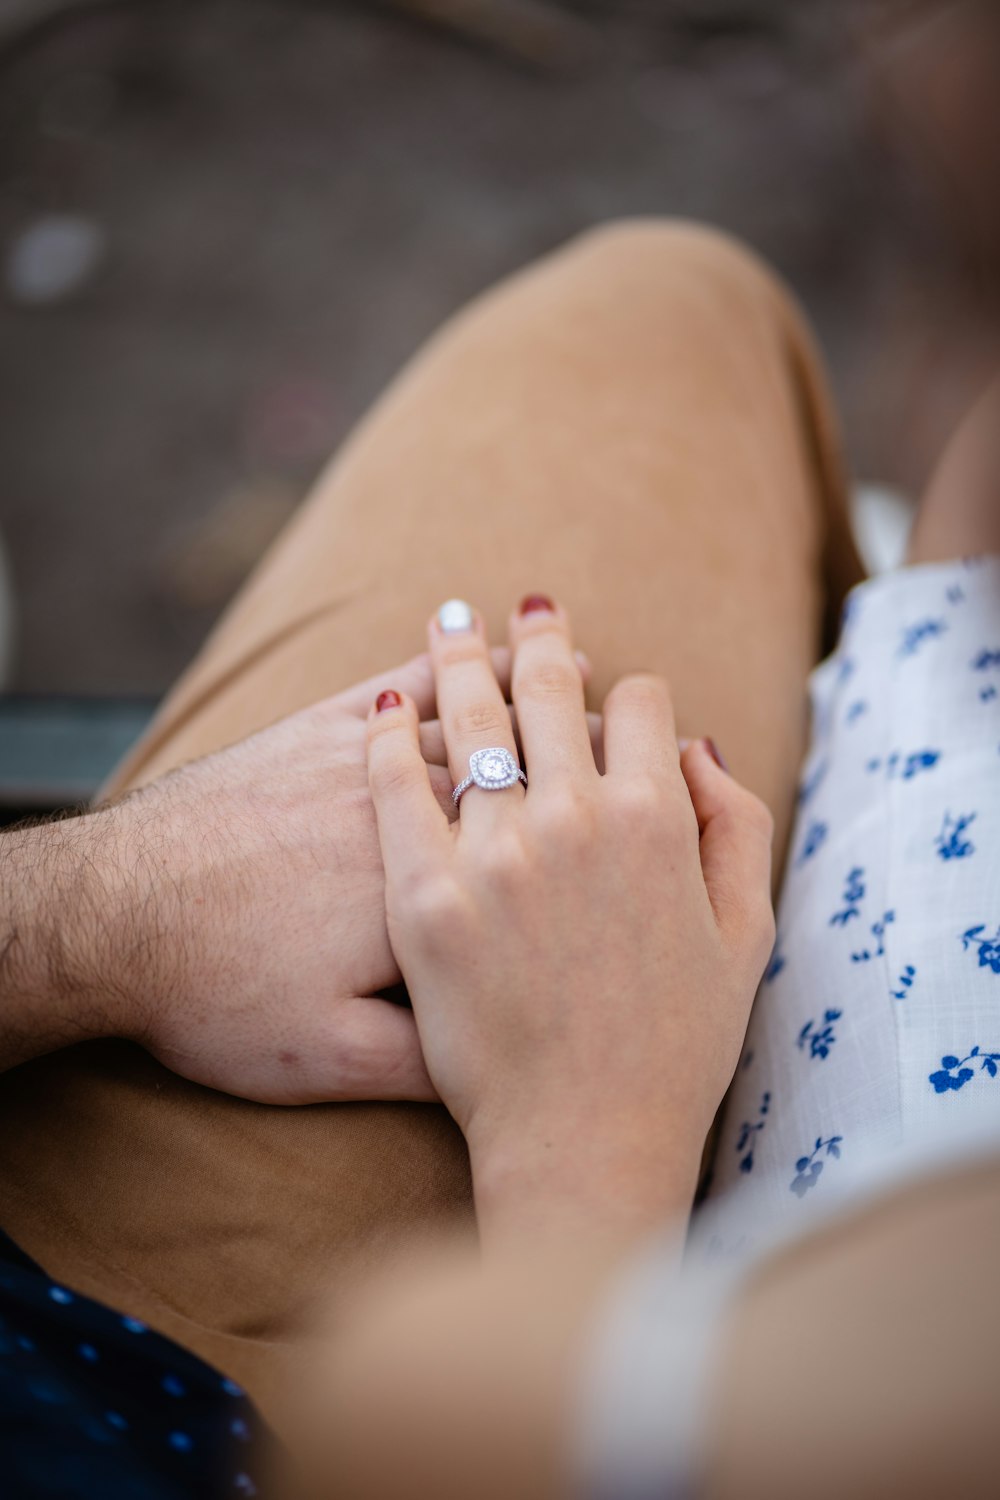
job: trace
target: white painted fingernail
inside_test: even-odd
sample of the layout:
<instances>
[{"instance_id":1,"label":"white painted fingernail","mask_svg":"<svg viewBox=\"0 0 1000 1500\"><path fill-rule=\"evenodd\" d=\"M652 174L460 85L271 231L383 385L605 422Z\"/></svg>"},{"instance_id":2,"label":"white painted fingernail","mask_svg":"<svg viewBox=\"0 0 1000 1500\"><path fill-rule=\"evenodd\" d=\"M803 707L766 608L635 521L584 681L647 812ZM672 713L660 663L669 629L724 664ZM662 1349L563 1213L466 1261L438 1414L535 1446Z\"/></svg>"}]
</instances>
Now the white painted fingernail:
<instances>
[{"instance_id":1,"label":"white painted fingernail","mask_svg":"<svg viewBox=\"0 0 1000 1500\"><path fill-rule=\"evenodd\" d=\"M451 599L442 604L438 611L438 622L442 631L446 633L459 633L471 630L474 624L474 615L472 609L465 601L458 599Z\"/></svg>"}]
</instances>

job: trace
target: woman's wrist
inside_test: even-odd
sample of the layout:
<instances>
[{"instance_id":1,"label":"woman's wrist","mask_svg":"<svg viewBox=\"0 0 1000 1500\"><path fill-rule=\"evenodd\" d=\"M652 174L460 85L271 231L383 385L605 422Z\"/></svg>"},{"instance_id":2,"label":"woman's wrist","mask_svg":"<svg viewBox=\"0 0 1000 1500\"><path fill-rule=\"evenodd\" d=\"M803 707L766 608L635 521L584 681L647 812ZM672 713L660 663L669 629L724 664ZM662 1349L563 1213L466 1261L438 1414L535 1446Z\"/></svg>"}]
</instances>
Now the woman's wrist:
<instances>
[{"instance_id":1,"label":"woman's wrist","mask_svg":"<svg viewBox=\"0 0 1000 1500\"><path fill-rule=\"evenodd\" d=\"M628 1243L669 1221L688 1218L700 1168L700 1144L665 1137L654 1123L637 1114L624 1131L568 1128L567 1123L519 1125L517 1133L482 1145L469 1138L478 1225L485 1253L513 1241L548 1241L580 1236L590 1245Z\"/></svg>"}]
</instances>

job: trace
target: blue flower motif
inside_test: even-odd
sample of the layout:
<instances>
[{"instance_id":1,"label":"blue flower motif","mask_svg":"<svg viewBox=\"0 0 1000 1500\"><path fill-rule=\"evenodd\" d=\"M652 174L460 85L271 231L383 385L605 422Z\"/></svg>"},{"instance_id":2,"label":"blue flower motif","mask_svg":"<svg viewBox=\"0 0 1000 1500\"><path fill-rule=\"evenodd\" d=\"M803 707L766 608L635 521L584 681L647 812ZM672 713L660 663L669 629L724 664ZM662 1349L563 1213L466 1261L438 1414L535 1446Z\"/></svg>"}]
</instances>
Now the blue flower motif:
<instances>
[{"instance_id":1,"label":"blue flower motif","mask_svg":"<svg viewBox=\"0 0 1000 1500\"><path fill-rule=\"evenodd\" d=\"M865 870L861 867L854 867L848 873L842 898L844 907L831 916L829 925L845 927L853 917L860 916L860 903L864 898L866 891L864 880Z\"/></svg>"},{"instance_id":2,"label":"blue flower motif","mask_svg":"<svg viewBox=\"0 0 1000 1500\"><path fill-rule=\"evenodd\" d=\"M948 587L946 591L946 598L949 603L955 605L959 603L964 602L966 597L961 585L956 584Z\"/></svg>"},{"instance_id":3,"label":"blue flower motif","mask_svg":"<svg viewBox=\"0 0 1000 1500\"><path fill-rule=\"evenodd\" d=\"M748 1174L754 1169L754 1154L758 1134L765 1128L771 1102L771 1095L768 1091L763 1093L756 1121L744 1121L739 1130L735 1146L736 1153L741 1156L739 1164L741 1173Z\"/></svg>"},{"instance_id":4,"label":"blue flower motif","mask_svg":"<svg viewBox=\"0 0 1000 1500\"><path fill-rule=\"evenodd\" d=\"M767 967L763 976L763 982L772 983L785 966L786 960L781 951L781 939L779 935Z\"/></svg>"},{"instance_id":5,"label":"blue flower motif","mask_svg":"<svg viewBox=\"0 0 1000 1500\"><path fill-rule=\"evenodd\" d=\"M800 806L804 805L811 800L822 783L829 769L829 760L824 760L818 764L799 786L797 794L797 801Z\"/></svg>"},{"instance_id":6,"label":"blue flower motif","mask_svg":"<svg viewBox=\"0 0 1000 1500\"><path fill-rule=\"evenodd\" d=\"M988 967L994 974L1000 974L1000 925L992 938L980 936L985 932L985 924L979 924L967 930L960 938L964 951L968 951L971 946L977 948L979 953L978 967L984 968Z\"/></svg>"},{"instance_id":7,"label":"blue flower motif","mask_svg":"<svg viewBox=\"0 0 1000 1500\"><path fill-rule=\"evenodd\" d=\"M942 759L942 751L929 748L907 754L894 750L884 761L878 757L873 758L866 762L866 768L869 773L874 773L884 769L887 779L899 778L905 780L911 780L922 771L934 768Z\"/></svg>"},{"instance_id":8,"label":"blue flower motif","mask_svg":"<svg viewBox=\"0 0 1000 1500\"><path fill-rule=\"evenodd\" d=\"M913 985L917 972L916 966L906 964L897 981L899 988L895 990L890 990L891 997L898 1000L905 999Z\"/></svg>"},{"instance_id":9,"label":"blue flower motif","mask_svg":"<svg viewBox=\"0 0 1000 1500\"><path fill-rule=\"evenodd\" d=\"M809 825L796 863L799 867L812 858L826 840L828 833L828 825L822 822L815 821Z\"/></svg>"},{"instance_id":10,"label":"blue flower motif","mask_svg":"<svg viewBox=\"0 0 1000 1500\"><path fill-rule=\"evenodd\" d=\"M960 816L954 819L946 812L942 828L935 841L939 857L944 861L967 858L975 852L975 847L969 839L962 836L977 816L976 812Z\"/></svg>"},{"instance_id":11,"label":"blue flower motif","mask_svg":"<svg viewBox=\"0 0 1000 1500\"><path fill-rule=\"evenodd\" d=\"M823 1151L828 1158L840 1159L843 1136L836 1135L825 1140L818 1137L812 1152L799 1158L794 1165L796 1174L789 1187L800 1199L815 1186L824 1169L824 1160L817 1159Z\"/></svg>"},{"instance_id":12,"label":"blue flower motif","mask_svg":"<svg viewBox=\"0 0 1000 1500\"><path fill-rule=\"evenodd\" d=\"M945 621L938 619L927 619L906 628L903 633L903 639L897 654L901 658L915 655L923 644L930 639L938 638L946 632L948 627Z\"/></svg>"},{"instance_id":13,"label":"blue flower motif","mask_svg":"<svg viewBox=\"0 0 1000 1500\"><path fill-rule=\"evenodd\" d=\"M862 715L868 711L869 705L866 700L860 699L851 703L848 707L845 714L845 723L849 726L853 725Z\"/></svg>"},{"instance_id":14,"label":"blue flower motif","mask_svg":"<svg viewBox=\"0 0 1000 1500\"><path fill-rule=\"evenodd\" d=\"M810 1057L823 1059L827 1057L836 1039L834 1025L842 1016L842 1011L835 1009L827 1009L824 1013L821 1023L809 1020L799 1033L796 1046L803 1051L808 1045Z\"/></svg>"},{"instance_id":15,"label":"blue flower motif","mask_svg":"<svg viewBox=\"0 0 1000 1500\"><path fill-rule=\"evenodd\" d=\"M874 923L870 930L877 943L877 947L873 951L867 948L851 954L851 961L855 963L868 962L875 958L883 956L885 951L884 938L886 928L895 921L895 913L892 909L884 913L882 919Z\"/></svg>"},{"instance_id":16,"label":"blue flower motif","mask_svg":"<svg viewBox=\"0 0 1000 1500\"><path fill-rule=\"evenodd\" d=\"M971 670L980 672L987 671L1000 666L1000 650L983 649L974 659L971 664Z\"/></svg>"},{"instance_id":17,"label":"blue flower motif","mask_svg":"<svg viewBox=\"0 0 1000 1500\"><path fill-rule=\"evenodd\" d=\"M980 1074L985 1074L992 1079L996 1079L1000 1060L1000 1052L983 1052L977 1043L966 1057L960 1059L953 1055L946 1055L941 1058L941 1069L929 1075L929 1081L937 1094L960 1091L975 1075L975 1066L969 1068L968 1063L980 1063Z\"/></svg>"},{"instance_id":18,"label":"blue flower motif","mask_svg":"<svg viewBox=\"0 0 1000 1500\"><path fill-rule=\"evenodd\" d=\"M922 770L931 769L937 765L941 757L941 751L928 749L910 754L906 758L905 764L901 774L903 780L910 780Z\"/></svg>"},{"instance_id":19,"label":"blue flower motif","mask_svg":"<svg viewBox=\"0 0 1000 1500\"><path fill-rule=\"evenodd\" d=\"M992 684L989 685L981 689L979 693L979 697L980 701L986 703L992 701L998 697L998 689Z\"/></svg>"}]
</instances>

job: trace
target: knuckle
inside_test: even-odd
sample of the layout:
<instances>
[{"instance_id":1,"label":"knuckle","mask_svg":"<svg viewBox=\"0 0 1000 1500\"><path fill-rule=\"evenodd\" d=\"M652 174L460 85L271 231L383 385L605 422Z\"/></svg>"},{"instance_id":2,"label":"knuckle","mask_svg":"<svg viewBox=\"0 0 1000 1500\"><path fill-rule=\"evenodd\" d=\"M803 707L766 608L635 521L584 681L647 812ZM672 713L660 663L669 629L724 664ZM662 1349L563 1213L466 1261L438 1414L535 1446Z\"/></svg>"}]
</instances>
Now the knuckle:
<instances>
[{"instance_id":1,"label":"knuckle","mask_svg":"<svg viewBox=\"0 0 1000 1500\"><path fill-rule=\"evenodd\" d=\"M453 639L442 641L437 647L436 655L439 667L447 669L473 664L484 664L487 660L487 649L480 637L474 634L460 634Z\"/></svg>"},{"instance_id":2,"label":"knuckle","mask_svg":"<svg viewBox=\"0 0 1000 1500\"><path fill-rule=\"evenodd\" d=\"M521 882L526 864L526 856L522 839L516 829L501 830L494 834L482 855L482 869L488 879L503 886Z\"/></svg>"},{"instance_id":3,"label":"knuckle","mask_svg":"<svg viewBox=\"0 0 1000 1500\"><path fill-rule=\"evenodd\" d=\"M390 795L410 793L420 788L427 773L422 762L401 755L383 756L372 765L370 773L372 786L376 794Z\"/></svg>"},{"instance_id":4,"label":"knuckle","mask_svg":"<svg viewBox=\"0 0 1000 1500\"><path fill-rule=\"evenodd\" d=\"M617 704L625 702L637 711L655 709L662 709L664 704L670 702L670 691L666 679L660 675L650 672L636 672L624 676L615 683L608 696Z\"/></svg>"},{"instance_id":5,"label":"knuckle","mask_svg":"<svg viewBox=\"0 0 1000 1500\"><path fill-rule=\"evenodd\" d=\"M456 710L453 721L455 733L463 739L487 735L494 737L500 744L500 736L509 737L510 729L510 721L508 713L498 702L475 701Z\"/></svg>"},{"instance_id":6,"label":"knuckle","mask_svg":"<svg viewBox=\"0 0 1000 1500\"><path fill-rule=\"evenodd\" d=\"M617 816L630 824L644 825L662 822L669 811L669 803L665 788L652 777L637 775L624 780L614 790L614 804Z\"/></svg>"},{"instance_id":7,"label":"knuckle","mask_svg":"<svg viewBox=\"0 0 1000 1500\"><path fill-rule=\"evenodd\" d=\"M744 792L743 816L747 827L769 841L773 839L775 825L772 812L764 802L754 794L749 792Z\"/></svg>"},{"instance_id":8,"label":"knuckle","mask_svg":"<svg viewBox=\"0 0 1000 1500\"><path fill-rule=\"evenodd\" d=\"M405 892L398 894L394 905L401 916L413 927L435 934L446 928L452 928L460 917L464 898L461 888L449 874L438 870L422 876L412 883Z\"/></svg>"},{"instance_id":9,"label":"knuckle","mask_svg":"<svg viewBox=\"0 0 1000 1500\"><path fill-rule=\"evenodd\" d=\"M573 788L564 787L552 790L539 808L536 825L543 853L554 854L559 860L564 859L567 854L580 854L594 842L597 832L597 814L592 802Z\"/></svg>"},{"instance_id":10,"label":"knuckle","mask_svg":"<svg viewBox=\"0 0 1000 1500\"><path fill-rule=\"evenodd\" d=\"M579 670L563 661L536 663L524 673L518 686L520 695L536 699L562 699L582 696L582 681Z\"/></svg>"}]
</instances>

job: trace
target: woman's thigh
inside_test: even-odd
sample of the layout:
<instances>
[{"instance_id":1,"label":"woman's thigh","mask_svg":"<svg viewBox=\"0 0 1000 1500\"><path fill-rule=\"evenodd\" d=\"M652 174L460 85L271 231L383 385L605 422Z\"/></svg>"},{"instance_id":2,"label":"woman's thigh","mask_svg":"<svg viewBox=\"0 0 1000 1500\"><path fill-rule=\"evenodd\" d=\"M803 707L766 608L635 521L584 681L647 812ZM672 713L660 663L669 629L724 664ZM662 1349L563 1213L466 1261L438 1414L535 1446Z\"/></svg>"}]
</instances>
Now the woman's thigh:
<instances>
[{"instance_id":1,"label":"woman's thigh","mask_svg":"<svg viewBox=\"0 0 1000 1500\"><path fill-rule=\"evenodd\" d=\"M346 447L236 601L116 781L119 788L147 780L421 649L424 618L448 595L470 598L497 632L518 595L542 589L568 606L593 665L592 702L627 668L660 669L672 679L682 732L713 734L737 772L770 803L784 839L806 730L805 679L820 650L825 603L856 579L827 397L801 319L778 284L750 255L713 233L649 222L601 229L487 295L446 328L398 379ZM159 1326L241 1379L265 1405L318 1289L340 1267L389 1249L407 1225L469 1207L464 1147L441 1110L400 1104L273 1110L191 1088L130 1046L111 1045L41 1060L0 1084L0 1172L8 1230L52 1272Z\"/></svg>"}]
</instances>

